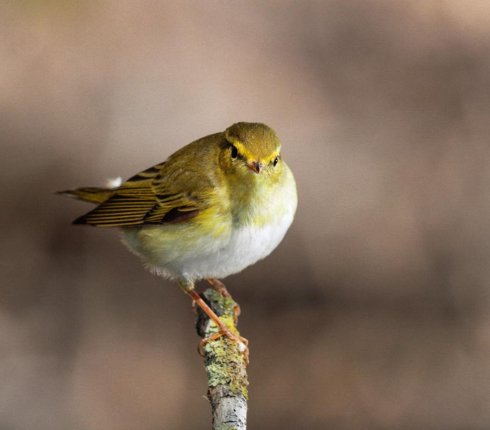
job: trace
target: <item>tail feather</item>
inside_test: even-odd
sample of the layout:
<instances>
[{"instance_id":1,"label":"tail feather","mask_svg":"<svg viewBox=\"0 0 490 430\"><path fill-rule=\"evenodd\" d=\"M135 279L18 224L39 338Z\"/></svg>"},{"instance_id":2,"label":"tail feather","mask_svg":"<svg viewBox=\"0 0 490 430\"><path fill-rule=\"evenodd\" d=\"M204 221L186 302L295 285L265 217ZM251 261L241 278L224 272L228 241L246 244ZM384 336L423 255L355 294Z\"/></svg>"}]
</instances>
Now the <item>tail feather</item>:
<instances>
[{"instance_id":1,"label":"tail feather","mask_svg":"<svg viewBox=\"0 0 490 430\"><path fill-rule=\"evenodd\" d=\"M68 190L56 192L59 194L66 195L84 201L93 203L100 204L104 202L110 198L114 194L114 190L105 188L89 187L85 187L72 190Z\"/></svg>"}]
</instances>

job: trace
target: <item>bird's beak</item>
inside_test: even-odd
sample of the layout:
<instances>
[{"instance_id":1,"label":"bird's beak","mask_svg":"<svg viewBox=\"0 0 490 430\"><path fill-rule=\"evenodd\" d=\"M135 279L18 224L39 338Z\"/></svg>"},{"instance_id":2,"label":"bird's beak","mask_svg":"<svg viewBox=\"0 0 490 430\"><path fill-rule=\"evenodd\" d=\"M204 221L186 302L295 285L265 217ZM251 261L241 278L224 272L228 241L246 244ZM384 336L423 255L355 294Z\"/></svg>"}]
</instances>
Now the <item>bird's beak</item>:
<instances>
[{"instance_id":1,"label":"bird's beak","mask_svg":"<svg viewBox=\"0 0 490 430\"><path fill-rule=\"evenodd\" d=\"M249 163L247 163L247 167L252 171L258 174L260 173L263 168L263 164L259 162L254 162L256 161Z\"/></svg>"}]
</instances>

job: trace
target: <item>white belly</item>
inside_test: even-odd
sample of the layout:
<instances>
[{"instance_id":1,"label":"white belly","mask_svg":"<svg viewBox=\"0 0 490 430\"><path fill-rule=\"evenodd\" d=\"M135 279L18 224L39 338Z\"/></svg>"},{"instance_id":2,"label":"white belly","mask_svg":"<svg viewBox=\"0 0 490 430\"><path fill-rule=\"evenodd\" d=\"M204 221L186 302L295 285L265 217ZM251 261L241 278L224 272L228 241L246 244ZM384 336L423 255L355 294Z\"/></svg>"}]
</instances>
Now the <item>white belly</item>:
<instances>
[{"instance_id":1,"label":"white belly","mask_svg":"<svg viewBox=\"0 0 490 430\"><path fill-rule=\"evenodd\" d=\"M292 175L288 185L282 187L250 211L248 221L239 223L240 227L229 224L226 230L226 234L202 236L190 228L177 225L147 226L140 228L124 229L124 241L130 250L141 257L146 266L153 272L162 276L175 279L185 279L191 281L210 278L222 278L237 273L270 254L282 240L293 220L297 204L296 189ZM165 234L158 235L159 229L165 229Z\"/></svg>"},{"instance_id":2,"label":"white belly","mask_svg":"<svg viewBox=\"0 0 490 430\"><path fill-rule=\"evenodd\" d=\"M222 278L239 272L267 256L278 246L292 222L294 214L294 210L274 222L258 228L247 226L233 230L230 239L226 245L217 249L213 252L203 255L195 255L180 262L176 268L184 278L193 279Z\"/></svg>"}]
</instances>

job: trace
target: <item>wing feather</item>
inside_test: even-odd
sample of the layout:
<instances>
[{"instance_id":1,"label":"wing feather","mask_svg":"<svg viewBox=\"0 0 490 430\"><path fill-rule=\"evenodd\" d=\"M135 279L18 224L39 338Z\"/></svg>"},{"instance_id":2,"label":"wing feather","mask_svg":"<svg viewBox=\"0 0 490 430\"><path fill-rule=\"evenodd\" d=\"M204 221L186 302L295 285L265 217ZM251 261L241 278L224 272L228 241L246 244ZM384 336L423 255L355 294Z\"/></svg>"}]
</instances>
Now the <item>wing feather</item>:
<instances>
[{"instance_id":1,"label":"wing feather","mask_svg":"<svg viewBox=\"0 0 490 430\"><path fill-rule=\"evenodd\" d=\"M133 176L122 184L119 188L115 189L112 196L91 211L75 220L73 224L87 224L102 227L126 227L142 225L183 222L198 215L200 211L208 206L207 201L212 186L207 178L203 178L201 172L190 172L184 169L172 169L165 163L160 163ZM194 183L198 184L202 192L196 195L185 191L181 187L186 187L188 178L192 179Z\"/></svg>"}]
</instances>

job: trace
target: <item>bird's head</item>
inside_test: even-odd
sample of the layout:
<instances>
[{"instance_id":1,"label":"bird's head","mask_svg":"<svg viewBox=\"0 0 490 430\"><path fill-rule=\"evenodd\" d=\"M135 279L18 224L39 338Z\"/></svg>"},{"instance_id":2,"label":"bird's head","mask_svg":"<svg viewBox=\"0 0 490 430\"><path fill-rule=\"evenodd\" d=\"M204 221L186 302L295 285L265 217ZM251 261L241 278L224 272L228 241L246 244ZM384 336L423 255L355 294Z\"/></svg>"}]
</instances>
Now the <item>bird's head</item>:
<instances>
[{"instance_id":1,"label":"bird's head","mask_svg":"<svg viewBox=\"0 0 490 430\"><path fill-rule=\"evenodd\" d=\"M226 173L243 177L243 175L254 175L272 177L279 174L281 169L281 158L280 154L281 144L275 132L271 128L264 124L258 123L253 123L239 122L226 129L224 136L224 140L220 159L222 167Z\"/></svg>"}]
</instances>

